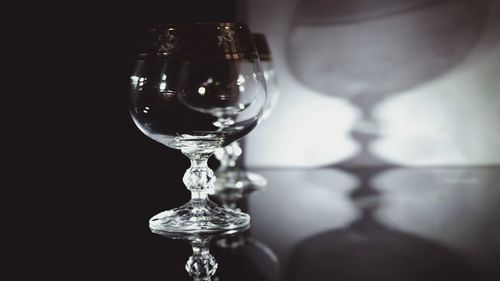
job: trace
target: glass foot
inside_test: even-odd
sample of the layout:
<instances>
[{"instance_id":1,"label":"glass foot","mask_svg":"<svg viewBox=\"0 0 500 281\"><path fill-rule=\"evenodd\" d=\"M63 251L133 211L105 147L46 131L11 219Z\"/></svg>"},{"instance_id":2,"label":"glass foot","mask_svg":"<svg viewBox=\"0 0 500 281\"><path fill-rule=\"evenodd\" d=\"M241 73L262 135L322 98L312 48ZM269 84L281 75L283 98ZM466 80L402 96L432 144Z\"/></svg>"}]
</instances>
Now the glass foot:
<instances>
[{"instance_id":1,"label":"glass foot","mask_svg":"<svg viewBox=\"0 0 500 281\"><path fill-rule=\"evenodd\" d=\"M199 201L195 200L191 201L180 207L162 212L152 217L149 221L149 226L153 232L188 233L214 233L243 228L249 225L251 217L247 214L220 207L208 199Z\"/></svg>"},{"instance_id":2,"label":"glass foot","mask_svg":"<svg viewBox=\"0 0 500 281\"><path fill-rule=\"evenodd\" d=\"M233 170L216 171L215 192L220 191L228 188L232 189L236 189L251 190L259 189L267 185L267 180L260 175L252 172L237 169Z\"/></svg>"}]
</instances>

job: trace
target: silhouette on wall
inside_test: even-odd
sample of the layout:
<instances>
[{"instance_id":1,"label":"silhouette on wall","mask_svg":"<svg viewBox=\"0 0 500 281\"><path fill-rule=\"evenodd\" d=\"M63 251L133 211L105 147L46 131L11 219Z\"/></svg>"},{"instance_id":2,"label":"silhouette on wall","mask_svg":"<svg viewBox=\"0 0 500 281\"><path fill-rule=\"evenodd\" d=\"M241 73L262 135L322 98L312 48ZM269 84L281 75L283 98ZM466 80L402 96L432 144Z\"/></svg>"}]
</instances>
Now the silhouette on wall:
<instances>
[{"instance_id":1,"label":"silhouette on wall","mask_svg":"<svg viewBox=\"0 0 500 281\"><path fill-rule=\"evenodd\" d=\"M478 41L484 26L487 13L486 2L481 0L383 0L379 1L363 0L299 0L292 20L287 38L286 58L291 72L297 80L307 87L321 94L345 98L361 110L361 118L352 131L352 136L360 145L360 153L338 165L343 166L366 165L377 165L385 162L369 152L369 145L378 135L377 125L372 115L375 104L390 96L426 83L449 71L465 57Z\"/></svg>"}]
</instances>

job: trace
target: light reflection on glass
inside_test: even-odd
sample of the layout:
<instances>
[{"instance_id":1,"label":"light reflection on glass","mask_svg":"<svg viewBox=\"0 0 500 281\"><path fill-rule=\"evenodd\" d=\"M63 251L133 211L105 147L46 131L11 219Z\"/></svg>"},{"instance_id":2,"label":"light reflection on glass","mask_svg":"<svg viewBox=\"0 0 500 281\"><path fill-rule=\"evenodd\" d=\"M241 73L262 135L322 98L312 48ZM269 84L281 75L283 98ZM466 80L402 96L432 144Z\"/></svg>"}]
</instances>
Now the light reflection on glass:
<instances>
[{"instance_id":1,"label":"light reflection on glass","mask_svg":"<svg viewBox=\"0 0 500 281\"><path fill-rule=\"evenodd\" d=\"M239 74L237 79L237 83L238 85L242 85L245 81L245 77L244 79L243 75Z\"/></svg>"},{"instance_id":2,"label":"light reflection on glass","mask_svg":"<svg viewBox=\"0 0 500 281\"><path fill-rule=\"evenodd\" d=\"M134 75L130 77L132 85L134 86L132 87L137 87L139 78L139 77Z\"/></svg>"}]
</instances>

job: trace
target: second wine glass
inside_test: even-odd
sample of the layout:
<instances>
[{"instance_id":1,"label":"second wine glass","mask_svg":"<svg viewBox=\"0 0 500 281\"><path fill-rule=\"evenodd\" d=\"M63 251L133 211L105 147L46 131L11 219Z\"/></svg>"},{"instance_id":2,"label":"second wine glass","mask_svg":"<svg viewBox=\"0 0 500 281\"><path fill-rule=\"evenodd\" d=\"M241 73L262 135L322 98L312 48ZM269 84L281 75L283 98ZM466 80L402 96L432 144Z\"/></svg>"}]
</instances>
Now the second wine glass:
<instances>
[{"instance_id":1,"label":"second wine glass","mask_svg":"<svg viewBox=\"0 0 500 281\"><path fill-rule=\"evenodd\" d=\"M263 187L267 184L267 180L262 176L256 173L243 169L237 167L237 162L242 153L242 148L238 140L228 145L215 151L215 156L220 162L220 166L216 172L217 180L215 184L215 192L223 192L224 189L244 189L242 190L257 189ZM252 36L260 58L267 89L267 100L262 119L266 119L270 114L277 102L279 94L274 68L273 68L271 52L265 35L261 33L253 33Z\"/></svg>"}]
</instances>

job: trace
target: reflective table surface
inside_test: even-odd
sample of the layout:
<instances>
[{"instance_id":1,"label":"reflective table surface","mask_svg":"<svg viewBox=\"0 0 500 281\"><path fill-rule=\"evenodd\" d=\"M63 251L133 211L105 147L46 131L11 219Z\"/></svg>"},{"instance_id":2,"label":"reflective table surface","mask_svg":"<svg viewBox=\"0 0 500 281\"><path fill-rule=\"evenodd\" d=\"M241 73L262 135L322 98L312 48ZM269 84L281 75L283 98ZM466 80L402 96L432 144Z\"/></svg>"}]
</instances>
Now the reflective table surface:
<instances>
[{"instance_id":1,"label":"reflective table surface","mask_svg":"<svg viewBox=\"0 0 500 281\"><path fill-rule=\"evenodd\" d=\"M269 180L266 188L243 195L236 191L217 196L218 201L228 206L248 212L252 217L251 228L239 232L208 236L174 237L151 233L147 226L148 215L144 213L131 218L130 231L120 250L115 255L119 268L112 275L115 279L158 280L305 280L312 281L335 280L399 280L500 280L500 167L462 168L390 168L353 169L330 168L299 170L254 170ZM183 202L180 198L170 198L172 205ZM181 182L171 187L182 190ZM158 204L161 200L156 198L150 204Z\"/></svg>"}]
</instances>

